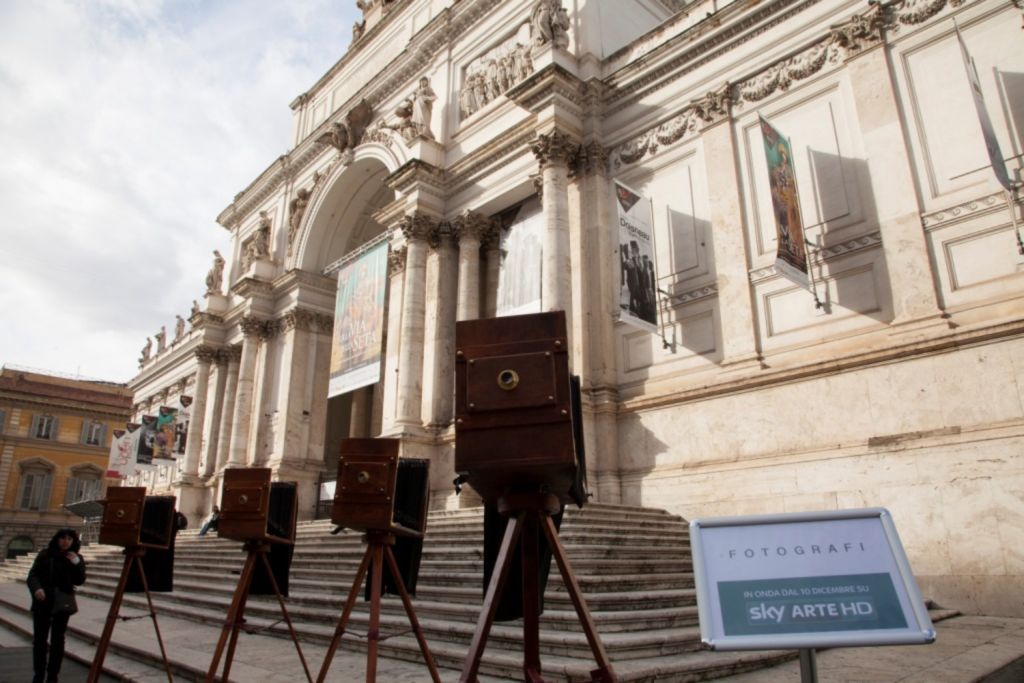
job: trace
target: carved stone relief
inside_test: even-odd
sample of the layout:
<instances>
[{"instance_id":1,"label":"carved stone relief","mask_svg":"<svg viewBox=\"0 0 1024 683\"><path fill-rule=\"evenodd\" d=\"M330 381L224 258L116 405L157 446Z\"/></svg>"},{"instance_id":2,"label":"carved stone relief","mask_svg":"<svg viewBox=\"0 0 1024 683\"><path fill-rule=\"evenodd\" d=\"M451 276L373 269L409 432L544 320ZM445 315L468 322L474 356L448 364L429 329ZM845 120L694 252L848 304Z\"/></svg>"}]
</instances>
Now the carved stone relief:
<instances>
[{"instance_id":1,"label":"carved stone relief","mask_svg":"<svg viewBox=\"0 0 1024 683\"><path fill-rule=\"evenodd\" d=\"M527 25L523 23L517 33L491 49L467 65L463 71L462 86L458 94L459 107L461 118L465 119L475 113L529 76L534 71L529 46L529 31Z\"/></svg>"}]
</instances>

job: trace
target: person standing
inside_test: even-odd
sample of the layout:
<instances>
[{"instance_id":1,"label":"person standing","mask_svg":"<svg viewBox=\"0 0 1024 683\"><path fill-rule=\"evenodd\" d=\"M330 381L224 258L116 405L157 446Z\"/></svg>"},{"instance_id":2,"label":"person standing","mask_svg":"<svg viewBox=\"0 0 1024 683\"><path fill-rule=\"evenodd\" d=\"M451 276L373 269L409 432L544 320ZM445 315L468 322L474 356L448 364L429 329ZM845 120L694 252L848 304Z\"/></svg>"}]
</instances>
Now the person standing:
<instances>
[{"instance_id":1,"label":"person standing","mask_svg":"<svg viewBox=\"0 0 1024 683\"><path fill-rule=\"evenodd\" d=\"M38 554L28 574L27 582L32 598L34 683L57 682L63 658L65 642L65 634L70 616L78 610L74 600L75 586L82 585L86 579L85 562L79 554L80 542L78 532L66 527L55 534L47 547ZM47 637L50 641L49 654L47 658Z\"/></svg>"}]
</instances>

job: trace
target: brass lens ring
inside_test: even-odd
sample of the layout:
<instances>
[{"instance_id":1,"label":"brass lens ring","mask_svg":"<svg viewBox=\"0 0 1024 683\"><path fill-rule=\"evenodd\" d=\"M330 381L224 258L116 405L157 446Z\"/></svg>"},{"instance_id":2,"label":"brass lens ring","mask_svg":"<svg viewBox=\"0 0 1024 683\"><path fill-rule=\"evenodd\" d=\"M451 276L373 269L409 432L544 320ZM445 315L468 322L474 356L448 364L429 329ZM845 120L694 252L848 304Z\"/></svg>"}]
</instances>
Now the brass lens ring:
<instances>
[{"instance_id":1,"label":"brass lens ring","mask_svg":"<svg viewBox=\"0 0 1024 683\"><path fill-rule=\"evenodd\" d=\"M240 496L239 494L238 502L240 505L244 505L248 503L248 496L245 494L241 494Z\"/></svg>"},{"instance_id":2,"label":"brass lens ring","mask_svg":"<svg viewBox=\"0 0 1024 683\"><path fill-rule=\"evenodd\" d=\"M506 391L510 391L516 388L519 382L519 376L517 372L511 369L506 369L498 373L497 379L497 383L500 388Z\"/></svg>"},{"instance_id":3,"label":"brass lens ring","mask_svg":"<svg viewBox=\"0 0 1024 683\"><path fill-rule=\"evenodd\" d=\"M361 484L366 484L370 479L370 475L367 471L363 470L357 474L357 481Z\"/></svg>"}]
</instances>

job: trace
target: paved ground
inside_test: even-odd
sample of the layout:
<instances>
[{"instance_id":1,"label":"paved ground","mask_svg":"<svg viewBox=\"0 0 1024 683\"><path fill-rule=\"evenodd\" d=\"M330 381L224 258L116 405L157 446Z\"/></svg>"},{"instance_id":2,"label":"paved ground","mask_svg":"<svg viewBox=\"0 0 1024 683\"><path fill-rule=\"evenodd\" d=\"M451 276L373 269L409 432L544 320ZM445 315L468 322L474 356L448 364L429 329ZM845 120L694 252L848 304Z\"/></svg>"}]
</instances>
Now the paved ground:
<instances>
[{"instance_id":1,"label":"paved ground","mask_svg":"<svg viewBox=\"0 0 1024 683\"><path fill-rule=\"evenodd\" d=\"M1022 683L1024 679L1024 619L964 616L938 621L936 643L918 646L837 649L817 653L820 683ZM293 642L279 638L252 634L242 634L232 669L232 680L247 682L290 682L304 679ZM201 680L211 661L220 629L159 615L160 631L173 659L188 668L175 676L177 680ZM0 627L0 682L25 683L31 680L31 653L27 640ZM377 680L383 683L429 683L429 675L421 663L380 659ZM113 634L117 642L146 651L157 651L152 623L149 619L118 623ZM336 656L326 680L334 682L365 681L366 654L341 651ZM792 662L766 670L720 679L732 683L800 683L799 663ZM108 608L97 600L79 599L81 611L72 618L71 627L86 628L97 634L101 629ZM162 672L125 660L118 662L132 679L151 683L167 679ZM326 648L303 642L302 649L314 679L324 659ZM0 598L19 604L25 600L25 589L21 583L0 583ZM85 680L86 667L68 664L60 679L65 683ZM78 643L77 656L91 662L92 646ZM458 680L458 671L441 669L444 683ZM7 610L1 617L16 619L30 630L30 621Z\"/></svg>"}]
</instances>

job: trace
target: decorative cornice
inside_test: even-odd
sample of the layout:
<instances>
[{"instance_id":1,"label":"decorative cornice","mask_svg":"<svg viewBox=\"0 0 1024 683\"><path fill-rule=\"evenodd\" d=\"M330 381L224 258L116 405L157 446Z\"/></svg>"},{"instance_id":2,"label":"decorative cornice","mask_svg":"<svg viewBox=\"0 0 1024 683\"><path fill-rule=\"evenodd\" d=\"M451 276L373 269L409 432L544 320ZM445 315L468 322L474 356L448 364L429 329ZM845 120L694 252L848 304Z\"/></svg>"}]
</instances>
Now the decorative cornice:
<instances>
[{"instance_id":1,"label":"decorative cornice","mask_svg":"<svg viewBox=\"0 0 1024 683\"><path fill-rule=\"evenodd\" d=\"M820 264L842 255L878 248L882 242L881 233L877 231L868 234L862 235L832 244L826 244L820 249L809 249L809 260L811 264ZM750 279L753 284L774 277L780 273L773 263L769 266L750 270Z\"/></svg>"},{"instance_id":2,"label":"decorative cornice","mask_svg":"<svg viewBox=\"0 0 1024 683\"><path fill-rule=\"evenodd\" d=\"M388 176L384 182L390 188L400 193L407 193L416 186L423 185L442 191L445 186L446 174L443 170L419 159L412 159Z\"/></svg>"},{"instance_id":3,"label":"decorative cornice","mask_svg":"<svg viewBox=\"0 0 1024 683\"><path fill-rule=\"evenodd\" d=\"M718 295L718 287L717 283L712 283L687 292L670 295L670 299L673 305L677 306L692 303L699 300Z\"/></svg>"},{"instance_id":4,"label":"decorative cornice","mask_svg":"<svg viewBox=\"0 0 1024 683\"><path fill-rule=\"evenodd\" d=\"M682 112L665 122L614 148L611 155L613 168L618 169L624 164L629 164L637 162L646 156L655 154L661 145L668 145L679 141L688 134L697 130L698 117L693 107L687 107Z\"/></svg>"},{"instance_id":5,"label":"decorative cornice","mask_svg":"<svg viewBox=\"0 0 1024 683\"><path fill-rule=\"evenodd\" d=\"M201 330L209 326L218 326L223 325L224 320L221 316L207 312L199 312L191 317L190 320L193 330Z\"/></svg>"},{"instance_id":6,"label":"decorative cornice","mask_svg":"<svg viewBox=\"0 0 1024 683\"><path fill-rule=\"evenodd\" d=\"M984 196L946 208L926 214L921 216L922 226L927 230L933 230L958 221L984 214L997 210L1001 212L1006 210L1007 204L1006 196L1002 191L994 194ZM1024 198L1017 199L1017 205L1024 204Z\"/></svg>"},{"instance_id":7,"label":"decorative cornice","mask_svg":"<svg viewBox=\"0 0 1024 683\"><path fill-rule=\"evenodd\" d=\"M831 27L832 40L840 47L852 54L858 53L880 44L884 41L884 31L891 22L889 8L881 3L876 2L871 4L868 10Z\"/></svg>"},{"instance_id":8,"label":"decorative cornice","mask_svg":"<svg viewBox=\"0 0 1024 683\"><path fill-rule=\"evenodd\" d=\"M556 165L571 166L579 149L579 143L573 136L558 130L554 130L550 133L538 135L531 144L531 150L537 159L541 168Z\"/></svg>"}]
</instances>

